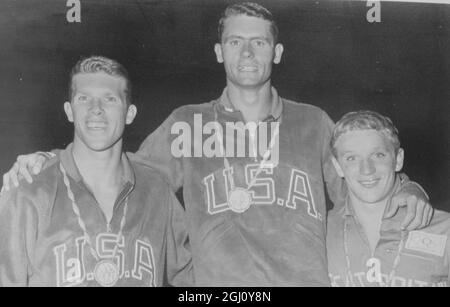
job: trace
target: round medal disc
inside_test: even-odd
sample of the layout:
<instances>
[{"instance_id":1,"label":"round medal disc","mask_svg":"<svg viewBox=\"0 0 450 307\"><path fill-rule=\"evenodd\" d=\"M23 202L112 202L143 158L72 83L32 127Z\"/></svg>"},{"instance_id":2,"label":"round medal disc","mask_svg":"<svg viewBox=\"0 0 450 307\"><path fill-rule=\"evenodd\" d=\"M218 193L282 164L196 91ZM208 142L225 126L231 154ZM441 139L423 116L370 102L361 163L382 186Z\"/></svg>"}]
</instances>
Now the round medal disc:
<instances>
[{"instance_id":1,"label":"round medal disc","mask_svg":"<svg viewBox=\"0 0 450 307\"><path fill-rule=\"evenodd\" d=\"M102 286L105 287L111 287L115 285L119 278L119 272L118 268L115 263L111 260L102 260L95 266L94 273L95 280Z\"/></svg>"},{"instance_id":2,"label":"round medal disc","mask_svg":"<svg viewBox=\"0 0 450 307\"><path fill-rule=\"evenodd\" d=\"M228 204L231 210L237 213L241 213L244 212L250 207L252 199L249 191L245 189L241 188L235 188L229 192L228 199Z\"/></svg>"}]
</instances>

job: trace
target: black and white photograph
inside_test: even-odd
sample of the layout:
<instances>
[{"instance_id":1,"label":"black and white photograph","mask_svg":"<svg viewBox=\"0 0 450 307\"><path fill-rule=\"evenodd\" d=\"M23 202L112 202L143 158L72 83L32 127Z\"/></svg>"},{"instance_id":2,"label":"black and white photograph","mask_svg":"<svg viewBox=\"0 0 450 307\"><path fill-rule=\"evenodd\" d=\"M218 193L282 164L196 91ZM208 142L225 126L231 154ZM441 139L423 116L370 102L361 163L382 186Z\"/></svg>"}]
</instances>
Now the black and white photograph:
<instances>
[{"instance_id":1,"label":"black and white photograph","mask_svg":"<svg viewBox=\"0 0 450 307\"><path fill-rule=\"evenodd\" d=\"M171 287L175 303L269 303L274 287L450 287L450 1L301 0L1 0L0 7L0 172L3 181L0 196L0 287Z\"/></svg>"}]
</instances>

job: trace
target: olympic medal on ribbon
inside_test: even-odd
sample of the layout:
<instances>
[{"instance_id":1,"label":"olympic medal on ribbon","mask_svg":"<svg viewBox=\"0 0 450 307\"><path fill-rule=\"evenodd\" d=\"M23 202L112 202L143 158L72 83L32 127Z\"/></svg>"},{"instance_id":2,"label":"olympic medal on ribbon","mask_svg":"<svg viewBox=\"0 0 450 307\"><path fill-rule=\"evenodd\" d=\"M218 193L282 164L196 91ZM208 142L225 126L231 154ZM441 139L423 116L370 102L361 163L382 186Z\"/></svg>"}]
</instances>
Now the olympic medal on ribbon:
<instances>
[{"instance_id":1,"label":"olympic medal on ribbon","mask_svg":"<svg viewBox=\"0 0 450 307\"><path fill-rule=\"evenodd\" d=\"M102 286L105 287L111 287L115 285L119 278L119 271L117 265L111 260L102 260L95 266L94 273L95 280Z\"/></svg>"},{"instance_id":2,"label":"olympic medal on ribbon","mask_svg":"<svg viewBox=\"0 0 450 307\"><path fill-rule=\"evenodd\" d=\"M245 189L241 188L235 188L229 192L228 199L228 204L231 210L237 213L241 213L244 212L250 207L252 199L249 191Z\"/></svg>"}]
</instances>

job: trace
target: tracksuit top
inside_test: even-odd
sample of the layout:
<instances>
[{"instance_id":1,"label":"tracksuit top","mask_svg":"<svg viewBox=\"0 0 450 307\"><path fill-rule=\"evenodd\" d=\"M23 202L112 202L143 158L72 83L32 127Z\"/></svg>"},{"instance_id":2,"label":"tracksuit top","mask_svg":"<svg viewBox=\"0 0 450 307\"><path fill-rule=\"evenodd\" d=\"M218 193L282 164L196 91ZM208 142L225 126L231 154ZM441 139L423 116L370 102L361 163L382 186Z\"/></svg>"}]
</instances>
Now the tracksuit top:
<instances>
[{"instance_id":1,"label":"tracksuit top","mask_svg":"<svg viewBox=\"0 0 450 307\"><path fill-rule=\"evenodd\" d=\"M435 210L431 223L425 228L409 232L401 230L401 224L405 217L407 209L402 206L394 217L382 220L380 232L380 239L373 253L362 225L358 221L352 205L348 200L344 207L330 213L328 217L327 248L329 267L329 272L332 286L381 287L449 287L450 276L450 214L446 212ZM347 270L347 263L344 242L344 230L347 226L347 247L350 270ZM397 257L398 264L394 266Z\"/></svg>"},{"instance_id":2,"label":"tracksuit top","mask_svg":"<svg viewBox=\"0 0 450 307\"><path fill-rule=\"evenodd\" d=\"M189 249L183 210L167 182L157 171L133 160L129 160L124 153L121 158L124 171L123 188L114 205L113 215L109 228L104 214L93 195L83 182L72 156L72 143L64 150L60 151L56 157L49 161L50 166L35 177L32 184L22 181L19 188L14 188L0 197L0 286L99 286L93 272L100 260L113 257L120 274L116 286L160 286L166 283L177 285L193 285L192 264ZM100 259L97 261L92 254L74 210L63 179L60 162L66 172L74 198L92 244ZM124 202L128 197L128 205L122 238L117 239L124 208ZM118 246L114 256L116 241Z\"/></svg>"},{"instance_id":3,"label":"tracksuit top","mask_svg":"<svg viewBox=\"0 0 450 307\"><path fill-rule=\"evenodd\" d=\"M231 210L227 202L230 185L227 174L230 170L225 168L223 156L208 157L200 154L199 139L192 136L209 122L214 122L216 117L223 128L226 122L244 122L242 114L232 108L225 89L221 97L208 103L182 106L174 111L159 128L146 138L136 155L141 159L165 173L174 190L183 187L183 193L192 252L196 285L201 286L328 286L330 282L328 277L325 240L326 232L326 209L325 184L330 198L336 203L343 203L344 188L343 181L337 175L332 165L329 144L333 123L324 111L314 106L290 101L279 97L276 90L272 87L272 111L266 122L279 121L279 162L274 168L263 168L256 178L255 183L249 190L252 194L252 204L246 211L239 213ZM228 157L235 186L241 188L247 188L257 170L263 155L240 157L236 155ZM171 155L173 148L180 148L180 127L188 127L192 135L187 154L181 157ZM209 130L200 139L203 143L215 133ZM225 135L227 139L224 143L226 148L236 138ZM250 141L247 134L245 140Z\"/></svg>"}]
</instances>

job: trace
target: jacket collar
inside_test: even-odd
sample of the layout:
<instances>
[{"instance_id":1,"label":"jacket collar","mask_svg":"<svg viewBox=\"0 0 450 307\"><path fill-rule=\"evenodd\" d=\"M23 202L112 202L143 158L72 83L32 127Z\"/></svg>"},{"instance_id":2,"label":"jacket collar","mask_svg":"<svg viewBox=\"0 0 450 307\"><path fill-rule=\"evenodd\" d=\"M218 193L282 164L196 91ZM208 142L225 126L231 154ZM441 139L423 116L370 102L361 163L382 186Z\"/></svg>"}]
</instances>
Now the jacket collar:
<instances>
[{"instance_id":1,"label":"jacket collar","mask_svg":"<svg viewBox=\"0 0 450 307\"><path fill-rule=\"evenodd\" d=\"M76 164L74 160L72 152L73 148L73 143L70 143L66 148L60 152L60 158L61 162L66 170L67 174L78 183L82 183L83 181L82 177ZM135 186L135 175L128 158L124 152L121 156L121 161L123 169L122 181L124 185L128 185Z\"/></svg>"},{"instance_id":2,"label":"jacket collar","mask_svg":"<svg viewBox=\"0 0 450 307\"><path fill-rule=\"evenodd\" d=\"M279 121L281 118L283 107L282 99L279 96L275 88L271 87L272 100L271 105L271 109L269 113L266 118L261 121L268 122ZM242 116L240 111L235 109L229 99L227 90L229 89L226 87L218 101L217 105L219 110L223 112L228 113L231 115Z\"/></svg>"}]
</instances>

